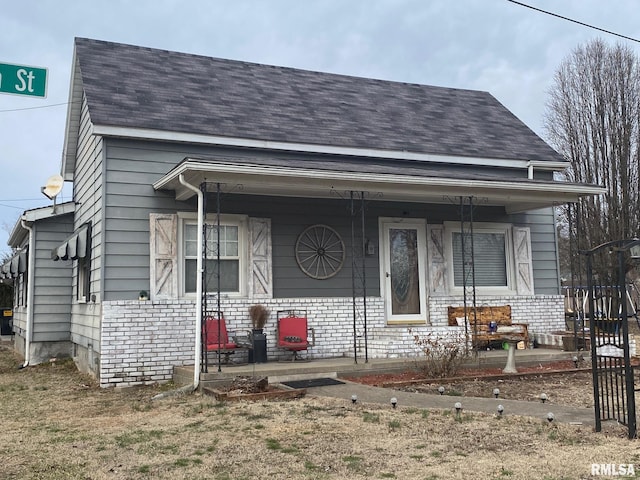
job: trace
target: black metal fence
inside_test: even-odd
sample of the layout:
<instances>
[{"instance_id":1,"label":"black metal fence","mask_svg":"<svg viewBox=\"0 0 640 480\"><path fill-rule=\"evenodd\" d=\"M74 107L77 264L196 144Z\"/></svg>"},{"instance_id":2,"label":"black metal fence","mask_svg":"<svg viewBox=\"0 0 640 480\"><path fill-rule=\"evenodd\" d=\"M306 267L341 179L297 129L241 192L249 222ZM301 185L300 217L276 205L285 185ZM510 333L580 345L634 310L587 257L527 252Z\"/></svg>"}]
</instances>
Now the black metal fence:
<instances>
[{"instance_id":1,"label":"black metal fence","mask_svg":"<svg viewBox=\"0 0 640 480\"><path fill-rule=\"evenodd\" d=\"M602 421L613 420L627 426L629 438L635 438L637 433L633 368L630 361L629 328L629 318L636 313L629 309L626 274L632 264L638 257L635 250L640 249L640 240L633 239L610 242L580 253L586 256L587 292L587 308L583 315L589 322L590 344L591 353L596 431L601 431Z\"/></svg>"}]
</instances>

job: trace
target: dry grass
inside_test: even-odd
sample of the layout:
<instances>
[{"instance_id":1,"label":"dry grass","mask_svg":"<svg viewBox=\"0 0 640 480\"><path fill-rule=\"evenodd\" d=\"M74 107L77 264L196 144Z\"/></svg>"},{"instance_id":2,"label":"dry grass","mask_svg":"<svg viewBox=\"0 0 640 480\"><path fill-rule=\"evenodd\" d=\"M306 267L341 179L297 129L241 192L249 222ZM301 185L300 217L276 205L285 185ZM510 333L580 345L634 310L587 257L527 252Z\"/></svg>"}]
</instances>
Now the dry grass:
<instances>
[{"instance_id":1,"label":"dry grass","mask_svg":"<svg viewBox=\"0 0 640 480\"><path fill-rule=\"evenodd\" d=\"M487 478L500 479L590 479L591 463L640 463L637 442L626 440L618 429L608 433L594 433L584 427L543 423L538 419L494 416L467 412L457 417L449 411L427 410L358 404L334 399L310 398L295 401L222 404L198 394L151 402L150 398L162 389L155 387L115 390L101 390L88 378L77 373L71 363L61 362L18 370L19 358L5 346L0 348L0 403L2 414L0 425L0 477L4 479L93 479L366 479L386 478L409 479Z\"/></svg>"}]
</instances>

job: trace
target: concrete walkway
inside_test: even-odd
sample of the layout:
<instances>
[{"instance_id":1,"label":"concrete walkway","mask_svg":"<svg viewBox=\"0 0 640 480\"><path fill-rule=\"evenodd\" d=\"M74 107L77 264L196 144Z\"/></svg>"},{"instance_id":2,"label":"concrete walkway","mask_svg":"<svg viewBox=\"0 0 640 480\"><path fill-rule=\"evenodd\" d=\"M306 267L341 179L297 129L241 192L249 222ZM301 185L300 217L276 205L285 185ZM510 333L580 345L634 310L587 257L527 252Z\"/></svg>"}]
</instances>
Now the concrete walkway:
<instances>
[{"instance_id":1,"label":"concrete walkway","mask_svg":"<svg viewBox=\"0 0 640 480\"><path fill-rule=\"evenodd\" d=\"M462 402L463 411L484 412L495 415L499 403L504 406L504 415L528 416L545 420L549 412L554 413L555 421L593 426L595 422L594 409L566 407L554 404L552 397L548 403L489 398L468 397L414 393L350 382L347 378L363 375L406 371L416 366L416 359L373 359L366 363L355 364L353 358L340 357L338 358L314 360L310 362L272 362L261 364L225 365L217 372L217 367L211 366L210 373L202 374L201 382L202 386L213 386L217 383L226 381L235 376L267 376L270 383L323 377L338 378L346 384L307 388L307 395L338 398L350 403L352 395L356 394L360 403L375 403L389 405L391 397L397 397L399 407L446 409L454 410L454 403ZM581 355L585 352L568 352L552 349L517 350L516 357L517 365L528 366L569 359L575 354ZM502 350L481 352L466 363L465 367L473 368L505 367L508 352ZM177 367L174 371L174 381L179 385L185 385L193 380L193 367Z\"/></svg>"},{"instance_id":2,"label":"concrete walkway","mask_svg":"<svg viewBox=\"0 0 640 480\"><path fill-rule=\"evenodd\" d=\"M545 420L549 412L553 413L557 422L594 426L595 422L594 409L568 407L554 404L552 399L544 404L540 402L522 401L503 399L440 395L407 392L386 388L370 386L341 379L346 384L307 388L307 395L337 398L349 403L353 394L357 395L358 402L384 404L391 406L390 399L396 397L398 408L404 407L444 409L455 410L454 403L461 402L463 411L484 412L492 414L497 414L497 405L504 405L504 415L528 416Z\"/></svg>"}]
</instances>

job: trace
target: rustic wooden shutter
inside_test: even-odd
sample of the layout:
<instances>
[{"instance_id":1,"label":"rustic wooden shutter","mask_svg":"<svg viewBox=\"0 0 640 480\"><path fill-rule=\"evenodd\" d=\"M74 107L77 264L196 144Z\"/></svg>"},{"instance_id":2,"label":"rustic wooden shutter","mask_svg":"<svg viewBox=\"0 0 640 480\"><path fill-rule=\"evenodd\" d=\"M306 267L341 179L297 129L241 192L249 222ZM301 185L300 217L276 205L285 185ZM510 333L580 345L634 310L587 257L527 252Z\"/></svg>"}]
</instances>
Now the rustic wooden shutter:
<instances>
[{"instance_id":1,"label":"rustic wooden shutter","mask_svg":"<svg viewBox=\"0 0 640 480\"><path fill-rule=\"evenodd\" d=\"M429 291L433 294L447 294L446 271L446 265L444 249L444 227L441 225L429 225L427 231L427 250L429 287Z\"/></svg>"},{"instance_id":2,"label":"rustic wooden shutter","mask_svg":"<svg viewBox=\"0 0 640 480\"><path fill-rule=\"evenodd\" d=\"M177 267L177 215L173 214L151 214L150 215L150 299L166 299L177 298L178 294Z\"/></svg>"},{"instance_id":3,"label":"rustic wooden shutter","mask_svg":"<svg viewBox=\"0 0 640 480\"><path fill-rule=\"evenodd\" d=\"M249 218L249 248L250 252L249 265L249 296L256 299L263 298L272 298L273 294L272 275L272 254L271 231L271 220L264 218Z\"/></svg>"},{"instance_id":4,"label":"rustic wooden shutter","mask_svg":"<svg viewBox=\"0 0 640 480\"><path fill-rule=\"evenodd\" d=\"M534 287L532 261L531 247L530 230L528 227L514 227L513 231L516 272L516 286L518 295L534 295Z\"/></svg>"}]
</instances>

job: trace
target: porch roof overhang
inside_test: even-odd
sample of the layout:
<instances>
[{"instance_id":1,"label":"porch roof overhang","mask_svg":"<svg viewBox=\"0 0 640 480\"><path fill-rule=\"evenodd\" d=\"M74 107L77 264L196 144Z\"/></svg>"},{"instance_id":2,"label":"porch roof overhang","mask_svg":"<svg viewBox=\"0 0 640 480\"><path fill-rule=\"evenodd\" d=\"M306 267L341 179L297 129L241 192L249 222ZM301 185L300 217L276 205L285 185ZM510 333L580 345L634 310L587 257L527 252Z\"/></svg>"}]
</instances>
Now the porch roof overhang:
<instances>
[{"instance_id":1,"label":"porch roof overhang","mask_svg":"<svg viewBox=\"0 0 640 480\"><path fill-rule=\"evenodd\" d=\"M183 202L195 194L179 182L180 174L189 184L216 183L225 184L226 188L244 194L314 198L332 198L350 191L368 191L372 200L444 204L450 202L453 197L476 197L482 205L503 206L507 213L515 213L567 203L575 202L582 197L605 193L605 188L593 185L554 181L492 177L484 175L444 174L432 171L418 172L414 169L406 169L411 173L403 173L402 169L394 168L391 172L380 169L368 169L359 171L351 165L348 169L305 167L260 162L214 159L187 158L153 184L154 189L175 191L176 199Z\"/></svg>"}]
</instances>

